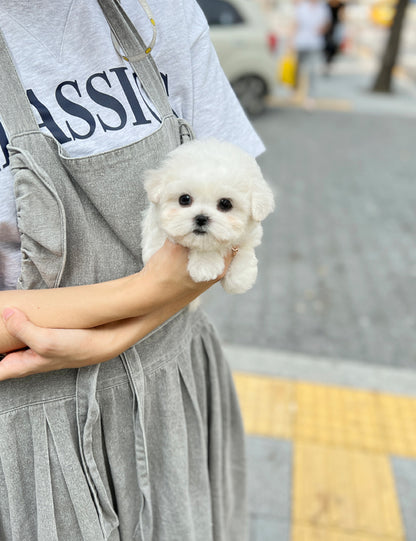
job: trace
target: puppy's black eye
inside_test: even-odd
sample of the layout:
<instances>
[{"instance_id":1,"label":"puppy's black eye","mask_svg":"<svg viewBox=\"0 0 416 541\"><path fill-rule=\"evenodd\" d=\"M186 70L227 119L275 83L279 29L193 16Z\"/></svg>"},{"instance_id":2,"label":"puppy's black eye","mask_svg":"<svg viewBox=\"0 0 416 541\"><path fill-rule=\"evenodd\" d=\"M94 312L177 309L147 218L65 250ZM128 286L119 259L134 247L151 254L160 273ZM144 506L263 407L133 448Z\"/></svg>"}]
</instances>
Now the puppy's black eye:
<instances>
[{"instance_id":1,"label":"puppy's black eye","mask_svg":"<svg viewBox=\"0 0 416 541\"><path fill-rule=\"evenodd\" d=\"M179 197L179 204L182 206L190 206L192 203L192 197L188 194L184 194Z\"/></svg>"},{"instance_id":2,"label":"puppy's black eye","mask_svg":"<svg viewBox=\"0 0 416 541\"><path fill-rule=\"evenodd\" d=\"M219 200L217 206L218 210L225 211L225 212L231 210L233 207L232 203L230 199L223 198Z\"/></svg>"}]
</instances>

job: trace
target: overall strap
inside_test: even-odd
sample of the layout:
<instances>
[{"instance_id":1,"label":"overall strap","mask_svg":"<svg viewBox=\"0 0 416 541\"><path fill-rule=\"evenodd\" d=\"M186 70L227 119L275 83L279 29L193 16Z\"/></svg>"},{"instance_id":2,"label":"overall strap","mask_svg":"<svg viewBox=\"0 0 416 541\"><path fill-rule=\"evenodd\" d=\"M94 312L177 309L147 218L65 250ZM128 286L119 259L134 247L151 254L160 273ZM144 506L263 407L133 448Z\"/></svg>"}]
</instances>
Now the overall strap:
<instances>
[{"instance_id":1,"label":"overall strap","mask_svg":"<svg viewBox=\"0 0 416 541\"><path fill-rule=\"evenodd\" d=\"M162 118L172 115L172 110L168 100L166 90L158 69L155 63L138 32L117 0L98 0L110 27L115 37L136 73L146 92ZM0 28L0 107L1 117L8 135L9 139L18 134L40 130L34 115L29 101L14 64L3 34Z\"/></svg>"},{"instance_id":2,"label":"overall strap","mask_svg":"<svg viewBox=\"0 0 416 541\"><path fill-rule=\"evenodd\" d=\"M5 40L4 36L0 29L0 107L1 117L9 137L26 132L35 131L39 131L38 124L32 110L24 88L21 82Z\"/></svg>"},{"instance_id":3,"label":"overall strap","mask_svg":"<svg viewBox=\"0 0 416 541\"><path fill-rule=\"evenodd\" d=\"M150 53L151 48L146 46L130 19L121 6L118 0L98 0L109 25L116 40L123 50L126 59L131 64L146 92L162 118L172 115L172 109L169 103L165 86L163 82L159 71ZM146 2L140 1L140 2L151 24L155 24L153 20L149 15Z\"/></svg>"}]
</instances>

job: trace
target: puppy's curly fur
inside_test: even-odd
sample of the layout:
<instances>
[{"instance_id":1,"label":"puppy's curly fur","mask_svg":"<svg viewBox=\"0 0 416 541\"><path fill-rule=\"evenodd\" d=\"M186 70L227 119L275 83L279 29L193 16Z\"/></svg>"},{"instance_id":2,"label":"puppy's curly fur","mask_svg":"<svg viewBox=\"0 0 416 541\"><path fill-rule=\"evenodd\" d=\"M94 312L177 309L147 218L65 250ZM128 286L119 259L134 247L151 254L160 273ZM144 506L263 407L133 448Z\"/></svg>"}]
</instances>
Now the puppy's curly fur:
<instances>
[{"instance_id":1,"label":"puppy's curly fur","mask_svg":"<svg viewBox=\"0 0 416 541\"><path fill-rule=\"evenodd\" d=\"M163 244L167 238L190 249L188 268L191 277L196 282L214 279L224 271L224 256L233 247L239 248L221 284L228 293L243 293L252 287L257 277L257 260L253 249L261 243L262 231L261 221L274 209L273 193L267 184L255 159L233 144L212 139L190 141L170 152L159 168L147 171L144 182L150 204L144 214L142 243L143 259L145 263Z\"/></svg>"}]
</instances>

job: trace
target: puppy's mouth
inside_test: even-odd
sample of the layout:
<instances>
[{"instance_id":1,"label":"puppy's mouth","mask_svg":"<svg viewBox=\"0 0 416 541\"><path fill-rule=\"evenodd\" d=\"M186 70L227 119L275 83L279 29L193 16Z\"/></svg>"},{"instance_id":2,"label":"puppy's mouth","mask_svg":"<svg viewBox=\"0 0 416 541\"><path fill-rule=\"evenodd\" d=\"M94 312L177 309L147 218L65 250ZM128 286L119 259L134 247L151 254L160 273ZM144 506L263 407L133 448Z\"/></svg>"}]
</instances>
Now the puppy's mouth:
<instances>
[{"instance_id":1,"label":"puppy's mouth","mask_svg":"<svg viewBox=\"0 0 416 541\"><path fill-rule=\"evenodd\" d=\"M207 234L207 231L203 229L199 228L195 229L193 231L194 234L200 236L198 235L203 235Z\"/></svg>"}]
</instances>

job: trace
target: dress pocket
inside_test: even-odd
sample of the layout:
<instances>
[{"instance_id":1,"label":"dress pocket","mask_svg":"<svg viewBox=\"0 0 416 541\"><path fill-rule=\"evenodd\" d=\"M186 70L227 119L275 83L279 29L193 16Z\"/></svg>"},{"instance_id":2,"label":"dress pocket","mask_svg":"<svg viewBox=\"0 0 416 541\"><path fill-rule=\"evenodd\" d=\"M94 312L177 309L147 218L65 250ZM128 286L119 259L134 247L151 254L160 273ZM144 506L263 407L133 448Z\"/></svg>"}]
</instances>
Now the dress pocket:
<instances>
[{"instance_id":1,"label":"dress pocket","mask_svg":"<svg viewBox=\"0 0 416 541\"><path fill-rule=\"evenodd\" d=\"M15 181L15 193L18 227L21 239L21 274L18 281L18 289L50 288L58 286L62 276L66 258L66 224L64 207L51 180L43 169L36 164L29 153L13 146L10 149L10 162Z\"/></svg>"}]
</instances>

